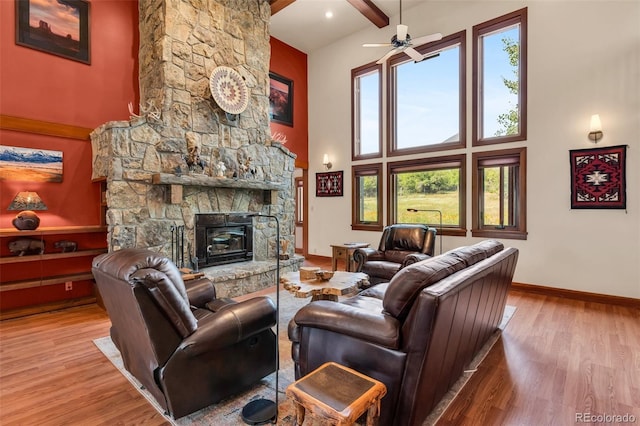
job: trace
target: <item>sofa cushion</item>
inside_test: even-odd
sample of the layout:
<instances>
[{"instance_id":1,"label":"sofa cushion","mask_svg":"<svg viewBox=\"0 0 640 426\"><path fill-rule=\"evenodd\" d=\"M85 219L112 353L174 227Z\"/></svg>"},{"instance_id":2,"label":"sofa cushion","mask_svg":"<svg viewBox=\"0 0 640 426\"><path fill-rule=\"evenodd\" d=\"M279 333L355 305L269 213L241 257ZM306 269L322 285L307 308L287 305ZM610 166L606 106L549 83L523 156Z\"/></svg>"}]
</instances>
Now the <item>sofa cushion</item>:
<instances>
[{"instance_id":1,"label":"sofa cushion","mask_svg":"<svg viewBox=\"0 0 640 426\"><path fill-rule=\"evenodd\" d=\"M466 267L466 262L454 254L449 252L411 265L403 269L392 278L387 288L383 301L383 305L385 312L396 318L403 320L406 316L411 308L413 302L422 289L437 282L442 279Z\"/></svg>"},{"instance_id":2,"label":"sofa cushion","mask_svg":"<svg viewBox=\"0 0 640 426\"><path fill-rule=\"evenodd\" d=\"M386 251L385 252L385 260L396 263L401 264L402 264L407 256L412 254L416 252L415 251L403 250L388 250Z\"/></svg>"},{"instance_id":3,"label":"sofa cushion","mask_svg":"<svg viewBox=\"0 0 640 426\"><path fill-rule=\"evenodd\" d=\"M401 268L401 263L398 263L386 261L367 261L363 266L362 271L371 277L377 277L381 279L389 281L397 272Z\"/></svg>"},{"instance_id":4,"label":"sofa cushion","mask_svg":"<svg viewBox=\"0 0 640 426\"><path fill-rule=\"evenodd\" d=\"M487 258L504 249L504 245L500 242L496 240L485 240L471 246L462 247L454 249L449 252L461 259L469 266L473 265L478 262Z\"/></svg>"}]
</instances>

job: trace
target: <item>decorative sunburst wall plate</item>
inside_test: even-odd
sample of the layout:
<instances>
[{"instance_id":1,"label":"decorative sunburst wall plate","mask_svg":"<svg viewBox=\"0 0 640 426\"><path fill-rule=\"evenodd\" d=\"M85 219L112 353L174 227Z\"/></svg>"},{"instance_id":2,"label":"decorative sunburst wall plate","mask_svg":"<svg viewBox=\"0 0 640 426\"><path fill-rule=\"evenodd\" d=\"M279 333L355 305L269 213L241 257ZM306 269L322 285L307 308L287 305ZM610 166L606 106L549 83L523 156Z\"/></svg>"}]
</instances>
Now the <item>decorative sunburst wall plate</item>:
<instances>
[{"instance_id":1,"label":"decorative sunburst wall plate","mask_svg":"<svg viewBox=\"0 0 640 426\"><path fill-rule=\"evenodd\" d=\"M238 72L231 68L223 66L219 66L212 71L210 78L210 88L212 96L218 105L226 112L232 114L240 114L247 108L249 100L248 90L245 81Z\"/></svg>"}]
</instances>

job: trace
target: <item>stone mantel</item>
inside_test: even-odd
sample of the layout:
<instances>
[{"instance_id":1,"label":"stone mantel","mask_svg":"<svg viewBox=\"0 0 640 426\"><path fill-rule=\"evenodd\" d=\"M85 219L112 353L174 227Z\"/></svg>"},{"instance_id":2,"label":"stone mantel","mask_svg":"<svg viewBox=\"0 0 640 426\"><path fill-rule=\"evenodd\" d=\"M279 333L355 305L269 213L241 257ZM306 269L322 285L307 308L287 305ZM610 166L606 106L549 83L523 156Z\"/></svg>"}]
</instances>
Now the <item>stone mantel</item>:
<instances>
[{"instance_id":1,"label":"stone mantel","mask_svg":"<svg viewBox=\"0 0 640 426\"><path fill-rule=\"evenodd\" d=\"M152 175L152 184L159 184L208 187L243 189L270 190L282 190L287 188L288 186L284 184L276 182L271 182L255 180L211 177L203 174L195 175L186 175L188 174L179 175L163 173L156 173Z\"/></svg>"}]
</instances>

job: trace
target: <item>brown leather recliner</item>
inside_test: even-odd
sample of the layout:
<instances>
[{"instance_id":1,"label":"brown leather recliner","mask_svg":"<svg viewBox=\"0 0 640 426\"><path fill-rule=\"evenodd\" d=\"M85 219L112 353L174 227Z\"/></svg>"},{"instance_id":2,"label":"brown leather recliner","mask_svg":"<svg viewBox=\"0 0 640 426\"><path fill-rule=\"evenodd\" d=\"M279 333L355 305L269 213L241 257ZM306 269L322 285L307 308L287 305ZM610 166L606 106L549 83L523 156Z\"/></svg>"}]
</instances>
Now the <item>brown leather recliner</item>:
<instances>
[{"instance_id":1,"label":"brown leather recliner","mask_svg":"<svg viewBox=\"0 0 640 426\"><path fill-rule=\"evenodd\" d=\"M276 307L269 297L257 297L238 303L228 299L216 299L215 288L207 278L184 282L176 266L166 257L145 249L123 249L96 257L93 261L92 269L99 291L112 323L111 338L121 353L125 368L152 394L161 406L175 418L179 418L245 390L265 376L275 371L276 339L271 327L276 323Z\"/></svg>"},{"instance_id":2,"label":"brown leather recliner","mask_svg":"<svg viewBox=\"0 0 640 426\"><path fill-rule=\"evenodd\" d=\"M401 269L409 265L433 256L434 252L436 233L435 229L422 224L395 224L384 227L378 249L370 248L361 248L354 251L353 258L357 265L356 271L366 273L369 277L370 286L389 281Z\"/></svg>"},{"instance_id":3,"label":"brown leather recliner","mask_svg":"<svg viewBox=\"0 0 640 426\"><path fill-rule=\"evenodd\" d=\"M518 257L518 249L505 247L498 241L488 240L471 246L460 248L406 267L396 274L389 283L377 285L341 302L319 301L313 302L300 309L289 324L289 335L296 379L306 375L326 362L334 362L347 366L382 382L387 386L387 393L381 402L380 424L387 426L421 426L434 407L462 374L470 362L496 330L501 321Z\"/></svg>"}]
</instances>

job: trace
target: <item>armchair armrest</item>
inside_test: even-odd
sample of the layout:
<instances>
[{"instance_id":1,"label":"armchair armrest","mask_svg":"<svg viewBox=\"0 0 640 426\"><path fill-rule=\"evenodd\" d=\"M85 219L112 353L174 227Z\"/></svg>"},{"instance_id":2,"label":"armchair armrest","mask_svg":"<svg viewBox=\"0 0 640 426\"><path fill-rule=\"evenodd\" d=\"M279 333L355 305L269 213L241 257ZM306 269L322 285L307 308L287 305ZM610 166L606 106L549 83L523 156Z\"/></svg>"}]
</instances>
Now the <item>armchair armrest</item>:
<instances>
[{"instance_id":1,"label":"armchair armrest","mask_svg":"<svg viewBox=\"0 0 640 426\"><path fill-rule=\"evenodd\" d=\"M232 345L272 327L276 322L276 308L274 302L266 296L249 299L230 306L221 311L209 315L201 319L198 324L198 329L184 340L181 345L181 349L195 355L207 352L213 349Z\"/></svg>"},{"instance_id":2,"label":"armchair armrest","mask_svg":"<svg viewBox=\"0 0 640 426\"><path fill-rule=\"evenodd\" d=\"M298 327L309 327L323 329L346 335L392 349L398 349L400 345L400 337L401 333L399 321L391 316L331 301L316 301L300 309L293 319ZM296 331L289 329L289 335L295 335Z\"/></svg>"},{"instance_id":3,"label":"armchair armrest","mask_svg":"<svg viewBox=\"0 0 640 426\"><path fill-rule=\"evenodd\" d=\"M415 253L407 255L404 259L404 260L400 269L401 269L407 266L427 259L433 257L429 255L421 253Z\"/></svg>"},{"instance_id":4,"label":"armchair armrest","mask_svg":"<svg viewBox=\"0 0 640 426\"><path fill-rule=\"evenodd\" d=\"M205 308L206 303L216 298L215 288L210 280L206 278L199 278L201 279L190 280L184 282L190 305L200 308Z\"/></svg>"},{"instance_id":5,"label":"armchair armrest","mask_svg":"<svg viewBox=\"0 0 640 426\"><path fill-rule=\"evenodd\" d=\"M366 261L379 260L385 260L384 253L374 248L369 247L367 248L359 248L354 251L353 256L354 261L356 264L356 272L362 272L362 267Z\"/></svg>"}]
</instances>

